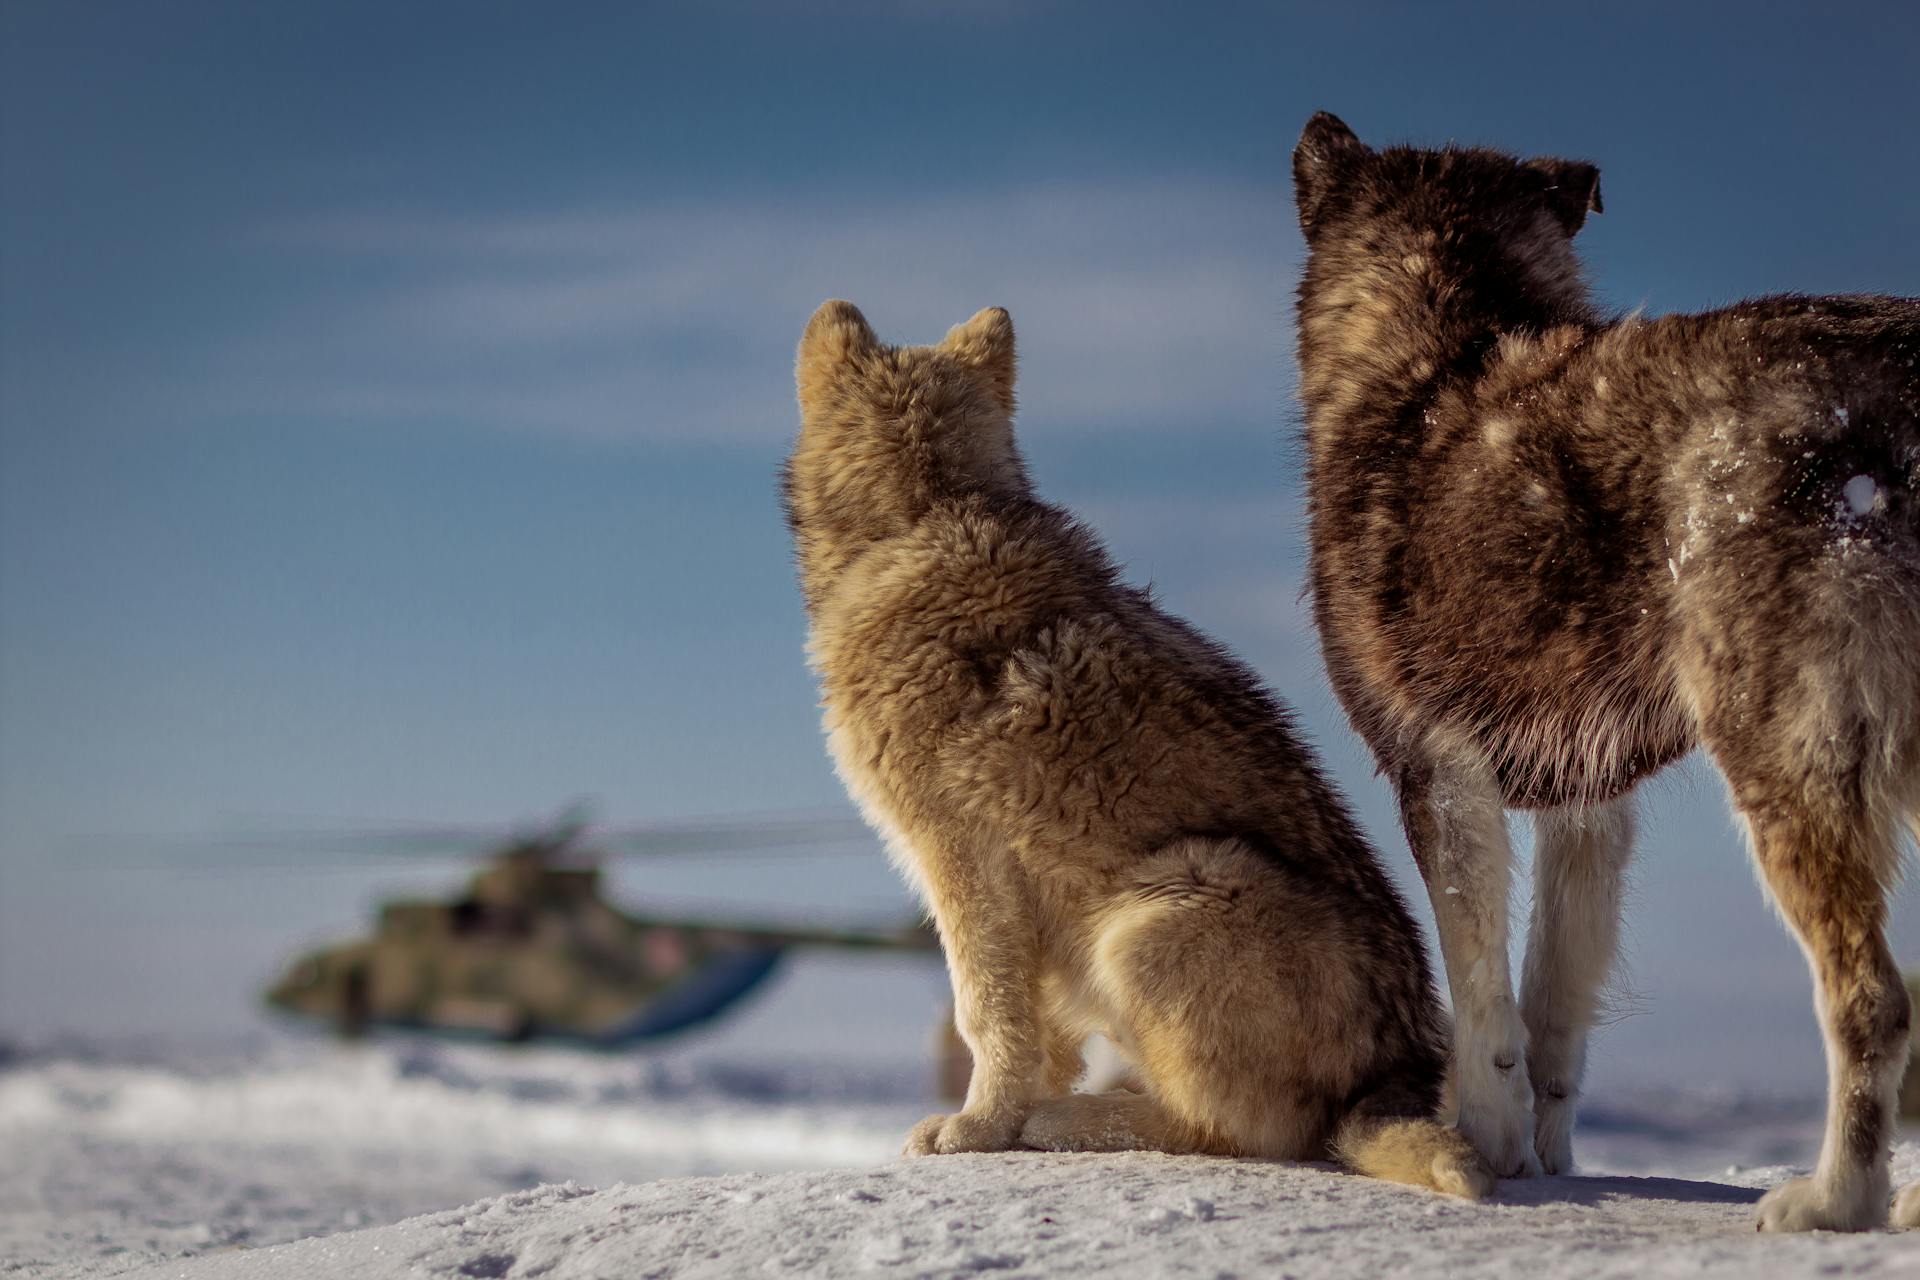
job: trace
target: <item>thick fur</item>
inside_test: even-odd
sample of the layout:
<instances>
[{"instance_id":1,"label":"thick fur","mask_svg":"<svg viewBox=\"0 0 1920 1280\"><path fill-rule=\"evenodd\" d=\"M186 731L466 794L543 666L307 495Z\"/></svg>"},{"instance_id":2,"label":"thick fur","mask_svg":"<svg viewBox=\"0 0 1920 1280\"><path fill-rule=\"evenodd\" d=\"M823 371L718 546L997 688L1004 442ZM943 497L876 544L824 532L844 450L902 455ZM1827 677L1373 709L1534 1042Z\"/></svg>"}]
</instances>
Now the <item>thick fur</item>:
<instances>
[{"instance_id":1,"label":"thick fur","mask_svg":"<svg viewBox=\"0 0 1920 1280\"><path fill-rule=\"evenodd\" d=\"M1090 532L1034 496L1012 434L1014 346L1006 312L985 310L933 348L884 347L852 305L830 301L811 320L799 349L797 376L803 423L785 481L830 749L846 786L932 909L949 960L958 1024L976 1064L962 1111L928 1118L908 1139L909 1154L1013 1149L1152 1149L1302 1159L1337 1154L1358 1171L1473 1197L1488 1192L1492 1175L1470 1146L1436 1121L1448 1036L1415 923L1281 708L1238 661L1127 585ZM1071 1096L1088 1031L1105 1031L1139 1063L1145 1091Z\"/></svg>"},{"instance_id":2,"label":"thick fur","mask_svg":"<svg viewBox=\"0 0 1920 1280\"><path fill-rule=\"evenodd\" d=\"M1724 772L1770 894L1808 954L1830 1062L1830 1123L1815 1176L1775 1190L1760 1207L1764 1228L1868 1228L1886 1221L1893 1096L1907 1052L1908 1001L1884 939L1885 895L1920 803L1920 302L1884 297L1770 297L1699 315L1603 317L1590 302L1570 241L1601 196L1593 165L1470 149L1371 151L1336 118L1310 121L1293 158L1300 214L1310 251L1299 298L1299 348L1309 450L1313 603L1333 683L1352 721L1398 789L1408 836L1433 898L1454 999L1462 1128L1502 1173L1565 1169L1587 1031L1614 950L1635 783L1699 745ZM1507 969L1507 806L1541 811L1534 924L1519 1005ZM1901 1213L1920 1221L1920 1197L1908 1195Z\"/></svg>"}]
</instances>

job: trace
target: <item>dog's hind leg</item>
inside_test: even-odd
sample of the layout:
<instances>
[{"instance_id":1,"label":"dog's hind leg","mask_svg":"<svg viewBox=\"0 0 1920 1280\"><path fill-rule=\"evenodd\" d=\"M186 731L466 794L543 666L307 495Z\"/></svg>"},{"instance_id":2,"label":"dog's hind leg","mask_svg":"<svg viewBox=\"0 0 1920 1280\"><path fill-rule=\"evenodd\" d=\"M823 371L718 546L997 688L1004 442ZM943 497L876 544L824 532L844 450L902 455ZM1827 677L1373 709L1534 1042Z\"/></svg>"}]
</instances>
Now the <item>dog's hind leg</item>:
<instances>
[{"instance_id":1,"label":"dog's hind leg","mask_svg":"<svg viewBox=\"0 0 1920 1280\"><path fill-rule=\"evenodd\" d=\"M1454 1073L1459 1105L1458 1127L1501 1176L1526 1176L1540 1172L1540 1160L1534 1149L1532 1095L1525 1058L1525 1032L1513 992L1508 954L1511 854L1501 792L1490 767L1475 752L1437 751L1416 757L1398 770L1395 778L1405 831L1432 902L1451 995L1454 1019Z\"/></svg>"},{"instance_id":2,"label":"dog's hind leg","mask_svg":"<svg viewBox=\"0 0 1920 1280\"><path fill-rule=\"evenodd\" d=\"M1522 981L1521 1010L1528 1037L1526 1059L1534 1100L1534 1144L1545 1174L1564 1173L1572 1166L1571 1137L1586 1057L1587 1036L1598 1011L1599 992L1615 959L1619 927L1623 881L1634 838L1633 800L1628 795L1602 804L1551 810L1537 814L1533 909Z\"/></svg>"},{"instance_id":3,"label":"dog's hind leg","mask_svg":"<svg viewBox=\"0 0 1920 1280\"><path fill-rule=\"evenodd\" d=\"M1913 638L1920 633L1919 597L1901 567L1862 553L1835 553L1815 541L1796 579L1755 573L1765 555L1716 556L1709 544L1677 610L1690 626L1679 669L1682 690L1694 707L1702 741L1725 776L1771 898L1807 955L1828 1067L1827 1123L1815 1172L1772 1190L1758 1206L1762 1230L1862 1230L1888 1221L1891 1149L1898 1088L1909 1050L1910 1000L1885 936L1887 891L1898 876L1900 819L1913 810L1920 769L1920 672ZM1808 539L1827 537L1818 524Z\"/></svg>"},{"instance_id":4,"label":"dog's hind leg","mask_svg":"<svg viewBox=\"0 0 1920 1280\"><path fill-rule=\"evenodd\" d=\"M1920 1229L1920 1180L1916 1180L1905 1187L1896 1195L1892 1206L1891 1226L1904 1229ZM1915 808L1909 814L1907 823L1911 840L1916 850L1920 852L1920 808ZM1909 1048L1913 1048L1914 1038L1910 1029L1909 1036ZM1910 1010L1910 1021L1915 1011ZM1913 988L1909 987L1910 998Z\"/></svg>"},{"instance_id":5,"label":"dog's hind leg","mask_svg":"<svg viewBox=\"0 0 1920 1280\"><path fill-rule=\"evenodd\" d=\"M1100 1103L1075 1099L1022 1137L1033 1145L1079 1144L1079 1149L1117 1149L1145 1144L1161 1149L1286 1159L1322 1158L1348 1093L1383 1052L1381 1024L1393 1025L1390 986L1374 982L1348 936L1365 936L1375 922L1353 918L1349 902L1293 884L1285 867L1236 838L1192 837L1174 841L1136 866L1130 883L1105 908L1086 954L1085 992L1109 1033L1137 1064L1150 1107L1111 1093Z\"/></svg>"},{"instance_id":6,"label":"dog's hind leg","mask_svg":"<svg viewBox=\"0 0 1920 1280\"><path fill-rule=\"evenodd\" d=\"M1076 1094L1037 1103L1028 1116L1020 1141L1024 1146L1044 1151L1107 1152L1147 1150L1182 1154L1209 1150L1197 1132L1173 1116L1150 1094L1117 1090L1099 1094Z\"/></svg>"},{"instance_id":7,"label":"dog's hind leg","mask_svg":"<svg viewBox=\"0 0 1920 1280\"><path fill-rule=\"evenodd\" d=\"M1861 1230L1883 1225L1888 1214L1889 1156L1898 1087L1907 1056L1910 1012L1906 990L1885 939L1883 878L1889 861L1874 834L1807 805L1744 805L1756 858L1778 908L1802 944L1814 976L1816 1009L1825 1041L1829 1078L1827 1122L1819 1161L1812 1176L1784 1183L1760 1201L1760 1226L1768 1230Z\"/></svg>"},{"instance_id":8,"label":"dog's hind leg","mask_svg":"<svg viewBox=\"0 0 1920 1280\"><path fill-rule=\"evenodd\" d=\"M1465 1138L1435 1121L1444 1054L1426 981L1368 945L1384 921L1366 918L1365 899L1352 900L1235 838L1194 837L1175 841L1139 866L1132 883L1106 909L1088 955L1087 990L1113 1033L1138 1060L1146 1089L1037 1103L1022 1134L1023 1144L1057 1150L1163 1150L1298 1160L1337 1156L1361 1173L1475 1198L1490 1188L1493 1176Z\"/></svg>"}]
</instances>

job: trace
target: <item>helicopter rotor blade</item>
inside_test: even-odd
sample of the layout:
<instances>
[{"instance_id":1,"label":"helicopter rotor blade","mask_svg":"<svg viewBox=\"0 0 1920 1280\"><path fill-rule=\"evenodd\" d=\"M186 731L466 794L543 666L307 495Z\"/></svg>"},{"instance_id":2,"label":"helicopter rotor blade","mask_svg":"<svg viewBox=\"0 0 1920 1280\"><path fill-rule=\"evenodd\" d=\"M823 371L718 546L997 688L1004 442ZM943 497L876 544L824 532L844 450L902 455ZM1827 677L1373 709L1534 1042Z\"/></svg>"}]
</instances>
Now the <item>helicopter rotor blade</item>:
<instances>
[{"instance_id":1,"label":"helicopter rotor blade","mask_svg":"<svg viewBox=\"0 0 1920 1280\"><path fill-rule=\"evenodd\" d=\"M590 830L582 839L585 846L613 857L658 856L737 852L744 853L840 846L871 846L874 838L869 828L856 817L829 815L790 815L690 823L661 823Z\"/></svg>"},{"instance_id":2,"label":"helicopter rotor blade","mask_svg":"<svg viewBox=\"0 0 1920 1280\"><path fill-rule=\"evenodd\" d=\"M187 860L223 862L281 858L478 859L495 856L517 845L538 844L588 860L670 858L700 855L756 857L833 853L872 847L873 836L865 824L850 815L831 812L781 812L594 827L585 823L583 807L574 805L549 822L510 825L406 823L342 826L338 828L229 825L202 836L165 837L155 840L122 836L85 837L82 843L121 848L139 844L191 857Z\"/></svg>"}]
</instances>

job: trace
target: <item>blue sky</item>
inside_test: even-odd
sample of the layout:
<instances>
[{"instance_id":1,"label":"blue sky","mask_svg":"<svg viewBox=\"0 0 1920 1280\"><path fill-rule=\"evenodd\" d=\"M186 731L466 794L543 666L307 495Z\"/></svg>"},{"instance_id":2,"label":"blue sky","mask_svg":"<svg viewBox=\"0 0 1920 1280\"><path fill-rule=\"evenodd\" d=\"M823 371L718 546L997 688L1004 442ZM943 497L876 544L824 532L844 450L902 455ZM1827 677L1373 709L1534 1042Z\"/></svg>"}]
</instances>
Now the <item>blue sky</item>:
<instances>
[{"instance_id":1,"label":"blue sky","mask_svg":"<svg viewBox=\"0 0 1920 1280\"><path fill-rule=\"evenodd\" d=\"M1686 310L1780 289L1920 293L1920 135L1912 125L1920 20L1909 6L881 4L9 4L0 8L0 878L0 947L51 934L71 898L49 888L85 835L204 832L249 816L506 821L591 793L613 821L839 803L818 735L773 475L794 426L790 351L810 308L829 295L854 298L887 337L928 341L984 304L1009 306L1021 335L1023 434L1043 489L1089 516L1169 602L1243 652L1301 710L1396 865L1405 861L1381 791L1326 692L1299 605L1290 304L1298 258L1286 159L1302 121L1328 107L1370 140L1456 138L1598 161L1608 208L1581 236L1600 293L1616 306ZM1711 782L1663 802L1675 864L1729 886L1774 948Z\"/></svg>"}]
</instances>

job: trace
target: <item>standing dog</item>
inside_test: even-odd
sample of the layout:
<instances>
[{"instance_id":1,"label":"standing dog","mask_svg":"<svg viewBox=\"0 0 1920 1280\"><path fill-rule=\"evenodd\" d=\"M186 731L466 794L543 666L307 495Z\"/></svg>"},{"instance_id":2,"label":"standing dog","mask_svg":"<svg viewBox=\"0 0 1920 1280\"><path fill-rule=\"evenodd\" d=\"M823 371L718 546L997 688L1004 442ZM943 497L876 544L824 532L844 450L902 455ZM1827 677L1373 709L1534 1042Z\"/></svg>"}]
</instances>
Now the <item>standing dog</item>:
<instances>
[{"instance_id":1,"label":"standing dog","mask_svg":"<svg viewBox=\"0 0 1920 1280\"><path fill-rule=\"evenodd\" d=\"M1416 927L1336 793L1293 733L1287 715L1239 662L1129 586L1088 531L1034 496L1012 434L1015 348L1007 312L986 309L931 348L884 347L852 305L829 301L812 318L799 347L797 377L803 424L784 482L831 750L846 786L933 910L950 967L958 1025L976 1064L962 1111L925 1120L908 1138L909 1155L1011 1149L1197 1151L1306 1160L1336 1153L1359 1172L1472 1197L1491 1189L1491 1172L1463 1138L1434 1119L1445 1070L1446 1028ZM1140 1063L1147 1091L1069 1096L1089 1029L1106 1031Z\"/></svg>"},{"instance_id":2,"label":"standing dog","mask_svg":"<svg viewBox=\"0 0 1920 1280\"><path fill-rule=\"evenodd\" d=\"M1771 895L1808 954L1830 1067L1828 1126L1816 1173L1773 1190L1759 1208L1763 1229L1866 1228L1886 1222L1893 1100L1907 1052L1908 999L1883 935L1884 897L1920 803L1920 374L1920 303L1883 297L1774 297L1702 315L1607 319L1590 302L1570 241L1601 196L1593 165L1469 149L1372 151L1325 113L1309 122L1293 156L1299 213L1310 251L1299 298L1299 351L1309 446L1313 601L1335 691L1398 791L1406 833L1431 894L1454 1003L1462 1129L1502 1174L1568 1168L1573 1115L1598 988L1613 958L1635 783L1700 744L1724 773ZM1534 809L1539 836L1533 921L1517 1007L1506 960L1509 860L1504 807ZM1908 1189L1894 1214L1920 1224L1920 1190Z\"/></svg>"}]
</instances>

